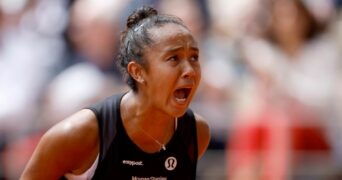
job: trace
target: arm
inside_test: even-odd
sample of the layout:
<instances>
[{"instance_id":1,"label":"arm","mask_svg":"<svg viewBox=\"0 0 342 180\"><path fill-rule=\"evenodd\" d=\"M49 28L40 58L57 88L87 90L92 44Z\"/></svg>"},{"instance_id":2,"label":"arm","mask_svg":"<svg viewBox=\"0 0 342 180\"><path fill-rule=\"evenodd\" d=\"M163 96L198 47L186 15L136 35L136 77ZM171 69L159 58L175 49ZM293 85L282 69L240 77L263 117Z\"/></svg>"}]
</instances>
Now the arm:
<instances>
[{"instance_id":1,"label":"arm","mask_svg":"<svg viewBox=\"0 0 342 180\"><path fill-rule=\"evenodd\" d=\"M81 173L91 166L97 155L98 151L98 127L95 115L89 110L81 110L68 118L55 125L44 134L36 148L20 179L24 180L36 179L34 180L58 179L68 172Z\"/></svg>"},{"instance_id":2,"label":"arm","mask_svg":"<svg viewBox=\"0 0 342 180\"><path fill-rule=\"evenodd\" d=\"M208 146L210 141L210 131L209 127L207 123L204 119L204 118L197 114L195 114L196 122L197 131L198 149L198 159L200 159L207 149Z\"/></svg>"}]
</instances>

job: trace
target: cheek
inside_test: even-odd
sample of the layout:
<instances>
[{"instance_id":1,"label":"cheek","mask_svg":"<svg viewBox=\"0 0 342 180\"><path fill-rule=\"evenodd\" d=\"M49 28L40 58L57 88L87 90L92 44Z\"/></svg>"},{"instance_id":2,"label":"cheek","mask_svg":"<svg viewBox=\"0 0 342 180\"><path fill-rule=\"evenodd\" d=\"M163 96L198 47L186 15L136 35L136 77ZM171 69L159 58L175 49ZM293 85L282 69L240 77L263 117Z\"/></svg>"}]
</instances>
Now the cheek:
<instances>
[{"instance_id":1,"label":"cheek","mask_svg":"<svg viewBox=\"0 0 342 180\"><path fill-rule=\"evenodd\" d=\"M201 74L202 76L201 72L202 74L201 67L199 64L198 67L196 69L197 75L197 77L198 83L201 79Z\"/></svg>"},{"instance_id":2,"label":"cheek","mask_svg":"<svg viewBox=\"0 0 342 180\"><path fill-rule=\"evenodd\" d=\"M167 90L171 85L172 87L173 82L177 80L177 73L174 72L177 70L170 68L168 68L160 66L158 67L149 69L151 70L149 74L150 78L152 84L149 84L153 86L158 90L160 91L163 90Z\"/></svg>"}]
</instances>

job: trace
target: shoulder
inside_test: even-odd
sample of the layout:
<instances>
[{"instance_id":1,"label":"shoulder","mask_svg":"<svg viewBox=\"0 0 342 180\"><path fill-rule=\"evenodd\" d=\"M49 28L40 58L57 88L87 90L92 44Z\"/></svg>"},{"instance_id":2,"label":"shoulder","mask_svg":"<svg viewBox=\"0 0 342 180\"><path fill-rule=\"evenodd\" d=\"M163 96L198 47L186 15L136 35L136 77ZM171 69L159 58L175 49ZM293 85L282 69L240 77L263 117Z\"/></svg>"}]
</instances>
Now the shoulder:
<instances>
[{"instance_id":1,"label":"shoulder","mask_svg":"<svg viewBox=\"0 0 342 180\"><path fill-rule=\"evenodd\" d=\"M24 172L32 177L37 177L35 178L43 177L47 179L52 179L63 176L66 172L72 172L81 170L91 162L94 155L95 159L98 152L98 146L99 142L98 137L98 127L96 117L92 110L84 109L79 111L55 125L46 132L41 139Z\"/></svg>"},{"instance_id":2,"label":"shoulder","mask_svg":"<svg viewBox=\"0 0 342 180\"><path fill-rule=\"evenodd\" d=\"M92 151L96 151L98 147L99 142L98 133L99 130L95 114L91 110L85 109L79 111L57 124L53 127L43 136L42 141L48 147L60 149L56 152L57 156L61 155L65 157L69 157L70 161L71 159L73 161L69 163L74 167L70 167L71 170L77 169L86 157L90 156ZM53 149L50 150L54 153Z\"/></svg>"},{"instance_id":3,"label":"shoulder","mask_svg":"<svg viewBox=\"0 0 342 180\"><path fill-rule=\"evenodd\" d=\"M49 130L46 134L46 138L54 138L57 142L62 141L65 146L70 147L76 146L79 147L92 145L97 143L98 139L98 126L96 117L93 111L88 109L84 109L79 111L57 124ZM73 144L65 144L69 142L69 141Z\"/></svg>"},{"instance_id":4,"label":"shoulder","mask_svg":"<svg viewBox=\"0 0 342 180\"><path fill-rule=\"evenodd\" d=\"M70 116L57 124L47 131L41 140L49 139L53 139L57 143L62 141L65 146L84 145L88 145L88 143L94 143L95 139L97 139L98 135L98 127L96 117L92 111L88 109L83 109ZM69 140L73 144L68 144ZM82 141L79 144L78 141ZM85 144L83 143L88 142Z\"/></svg>"},{"instance_id":5,"label":"shoulder","mask_svg":"<svg viewBox=\"0 0 342 180\"><path fill-rule=\"evenodd\" d=\"M196 113L194 113L196 121L197 136L198 142L198 157L200 158L205 152L209 144L210 140L210 129L208 124L206 120L200 115Z\"/></svg>"}]
</instances>

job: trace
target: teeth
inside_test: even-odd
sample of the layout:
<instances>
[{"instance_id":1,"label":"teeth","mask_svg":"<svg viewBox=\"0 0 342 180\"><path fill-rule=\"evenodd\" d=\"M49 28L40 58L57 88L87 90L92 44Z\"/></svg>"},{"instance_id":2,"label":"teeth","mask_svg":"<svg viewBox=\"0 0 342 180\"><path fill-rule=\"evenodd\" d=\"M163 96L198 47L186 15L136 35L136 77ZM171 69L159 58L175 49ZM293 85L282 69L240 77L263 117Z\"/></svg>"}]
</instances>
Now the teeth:
<instances>
[{"instance_id":1,"label":"teeth","mask_svg":"<svg viewBox=\"0 0 342 180\"><path fill-rule=\"evenodd\" d=\"M176 101L180 103L184 103L185 102L187 98L186 99L186 94L184 90L176 90L174 94Z\"/></svg>"},{"instance_id":2,"label":"teeth","mask_svg":"<svg viewBox=\"0 0 342 180\"><path fill-rule=\"evenodd\" d=\"M181 98L183 99L176 98L177 102L182 103L184 103L186 100L186 98Z\"/></svg>"}]
</instances>

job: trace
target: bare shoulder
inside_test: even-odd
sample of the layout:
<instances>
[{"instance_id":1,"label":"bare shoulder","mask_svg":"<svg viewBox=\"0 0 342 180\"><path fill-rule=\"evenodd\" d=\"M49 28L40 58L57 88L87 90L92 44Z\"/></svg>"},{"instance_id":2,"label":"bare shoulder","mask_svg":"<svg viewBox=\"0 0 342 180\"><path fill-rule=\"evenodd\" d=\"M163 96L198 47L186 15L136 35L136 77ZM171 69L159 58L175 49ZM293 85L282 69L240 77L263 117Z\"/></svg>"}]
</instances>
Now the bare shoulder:
<instances>
[{"instance_id":1,"label":"bare shoulder","mask_svg":"<svg viewBox=\"0 0 342 180\"><path fill-rule=\"evenodd\" d=\"M57 179L69 172L81 171L91 164L92 159L95 159L98 151L98 127L95 114L90 110L84 109L74 114L55 125L46 132L41 139L34 152L22 175L22 179Z\"/></svg>"},{"instance_id":2,"label":"bare shoulder","mask_svg":"<svg viewBox=\"0 0 342 180\"><path fill-rule=\"evenodd\" d=\"M95 114L90 110L88 109L84 109L80 111L79 111L57 124L49 130L46 134L47 138L58 138L55 140L59 140L60 137L65 142L71 141L72 142L71 146L77 145L86 146L84 145L89 145L95 143L98 139L98 126Z\"/></svg>"},{"instance_id":3,"label":"bare shoulder","mask_svg":"<svg viewBox=\"0 0 342 180\"><path fill-rule=\"evenodd\" d=\"M210 140L210 129L208 124L206 120L200 115L196 113L195 112L196 126L197 130L198 148L198 158L200 158L205 152L209 144Z\"/></svg>"}]
</instances>

